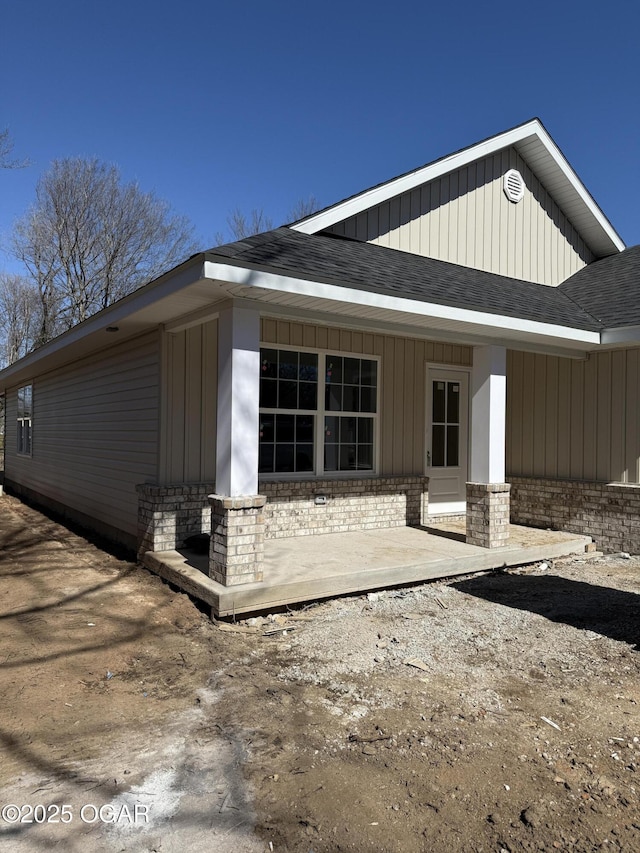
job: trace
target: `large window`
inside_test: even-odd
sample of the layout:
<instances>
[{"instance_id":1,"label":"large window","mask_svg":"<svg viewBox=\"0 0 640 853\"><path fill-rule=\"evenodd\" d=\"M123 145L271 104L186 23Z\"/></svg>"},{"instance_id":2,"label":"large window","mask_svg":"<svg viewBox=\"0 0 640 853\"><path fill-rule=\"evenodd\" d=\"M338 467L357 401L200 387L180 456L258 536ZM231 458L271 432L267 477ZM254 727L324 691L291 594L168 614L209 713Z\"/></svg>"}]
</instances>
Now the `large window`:
<instances>
[{"instance_id":1,"label":"large window","mask_svg":"<svg viewBox=\"0 0 640 853\"><path fill-rule=\"evenodd\" d=\"M32 448L32 385L27 385L18 389L17 400L17 453L31 456Z\"/></svg>"},{"instance_id":2,"label":"large window","mask_svg":"<svg viewBox=\"0 0 640 853\"><path fill-rule=\"evenodd\" d=\"M305 352L263 348L261 353L260 404L260 445L259 474L318 474L340 472L374 472L376 463L378 367L377 360L327 353Z\"/></svg>"}]
</instances>

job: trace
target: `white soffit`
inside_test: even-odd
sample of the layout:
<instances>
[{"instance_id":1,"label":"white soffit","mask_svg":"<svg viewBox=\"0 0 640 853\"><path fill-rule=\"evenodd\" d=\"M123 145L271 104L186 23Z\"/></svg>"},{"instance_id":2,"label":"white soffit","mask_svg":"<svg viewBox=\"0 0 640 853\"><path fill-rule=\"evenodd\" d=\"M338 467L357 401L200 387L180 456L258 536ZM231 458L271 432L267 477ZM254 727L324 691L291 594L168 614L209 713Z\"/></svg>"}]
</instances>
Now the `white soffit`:
<instances>
[{"instance_id":1,"label":"white soffit","mask_svg":"<svg viewBox=\"0 0 640 853\"><path fill-rule=\"evenodd\" d=\"M510 146L515 147L582 236L596 256L601 257L617 253L625 248L624 243L539 120L535 119L524 124L357 195L290 226L294 230L309 234L317 233L381 203Z\"/></svg>"}]
</instances>

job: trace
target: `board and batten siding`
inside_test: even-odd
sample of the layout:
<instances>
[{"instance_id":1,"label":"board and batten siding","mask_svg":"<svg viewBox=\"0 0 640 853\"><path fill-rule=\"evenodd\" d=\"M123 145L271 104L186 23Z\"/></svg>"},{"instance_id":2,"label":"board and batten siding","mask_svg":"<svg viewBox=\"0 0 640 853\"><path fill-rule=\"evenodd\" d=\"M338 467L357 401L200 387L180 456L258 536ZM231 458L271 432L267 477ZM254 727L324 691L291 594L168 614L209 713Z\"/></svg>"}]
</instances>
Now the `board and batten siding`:
<instances>
[{"instance_id":1,"label":"board and batten siding","mask_svg":"<svg viewBox=\"0 0 640 853\"><path fill-rule=\"evenodd\" d=\"M216 462L217 375L218 365L217 319L174 334L165 333L163 337L163 370L165 378L165 400L163 406L163 429L159 481L165 483L185 483L214 482Z\"/></svg>"},{"instance_id":2,"label":"board and batten siding","mask_svg":"<svg viewBox=\"0 0 640 853\"><path fill-rule=\"evenodd\" d=\"M5 478L56 506L62 505L83 516L135 538L137 534L137 483L156 480L158 463L159 389L160 359L159 335L155 332L112 347L95 355L33 379L33 433L31 457L17 454L17 388L10 389L7 395Z\"/></svg>"},{"instance_id":3,"label":"board and batten siding","mask_svg":"<svg viewBox=\"0 0 640 853\"><path fill-rule=\"evenodd\" d=\"M592 480L607 482L640 483L640 348L591 353L586 361L512 351L507 354L507 475Z\"/></svg>"},{"instance_id":4,"label":"board and batten siding","mask_svg":"<svg viewBox=\"0 0 640 853\"><path fill-rule=\"evenodd\" d=\"M508 148L400 195L331 227L328 231L344 236L536 283L556 286L594 259L592 252L523 159L514 148ZM527 185L524 198L514 205L503 193L503 175L510 169L518 169Z\"/></svg>"},{"instance_id":5,"label":"board and batten siding","mask_svg":"<svg viewBox=\"0 0 640 853\"><path fill-rule=\"evenodd\" d=\"M380 356L380 412L379 417L380 439L380 471L380 476L422 475L425 467L425 396L427 363L439 363L456 366L470 366L472 362L472 348L464 346L343 329L275 319L262 318L261 341L266 344L307 348L345 353Z\"/></svg>"}]
</instances>

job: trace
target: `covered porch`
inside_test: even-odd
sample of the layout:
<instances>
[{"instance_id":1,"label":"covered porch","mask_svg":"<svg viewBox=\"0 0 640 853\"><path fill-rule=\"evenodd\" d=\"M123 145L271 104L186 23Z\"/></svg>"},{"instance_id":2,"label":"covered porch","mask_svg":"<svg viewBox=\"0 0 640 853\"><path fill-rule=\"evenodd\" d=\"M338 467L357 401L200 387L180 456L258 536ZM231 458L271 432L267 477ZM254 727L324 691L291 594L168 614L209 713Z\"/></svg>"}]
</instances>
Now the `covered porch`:
<instances>
[{"instance_id":1,"label":"covered porch","mask_svg":"<svg viewBox=\"0 0 640 853\"><path fill-rule=\"evenodd\" d=\"M403 527L266 540L264 551L264 580L232 586L221 584L209 576L209 558L184 549L146 553L142 561L146 567L208 606L213 617L236 616L340 595L356 593L514 566L581 553L591 547L591 537L509 524L508 544L496 550L465 542L465 518L421 528Z\"/></svg>"},{"instance_id":2,"label":"covered porch","mask_svg":"<svg viewBox=\"0 0 640 853\"><path fill-rule=\"evenodd\" d=\"M507 396L506 375L508 347L580 357L593 333L534 319L522 320L515 312L512 284L494 280L507 314L491 303L487 312L430 302L411 293L362 290L300 278L231 266L212 259L203 271L217 300L164 326L166 391L161 428L158 482L139 485L139 559L167 577L171 565L188 584L198 580L197 595L223 614L313 598L529 562L540 557L522 548L510 524L510 489L505 470ZM180 556L185 539L197 531L211 535L205 584L191 557ZM424 530L453 515L464 517L462 541L446 541ZM333 541L332 536L363 535L356 548L353 538ZM340 564L329 563L327 553L335 553Z\"/></svg>"}]
</instances>

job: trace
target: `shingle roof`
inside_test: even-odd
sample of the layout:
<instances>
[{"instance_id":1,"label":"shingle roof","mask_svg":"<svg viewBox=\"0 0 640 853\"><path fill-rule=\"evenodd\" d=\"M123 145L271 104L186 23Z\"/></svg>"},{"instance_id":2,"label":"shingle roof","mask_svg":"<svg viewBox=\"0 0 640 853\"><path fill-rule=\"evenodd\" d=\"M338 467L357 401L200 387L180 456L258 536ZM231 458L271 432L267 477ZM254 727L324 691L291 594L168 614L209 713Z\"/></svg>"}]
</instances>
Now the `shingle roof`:
<instances>
[{"instance_id":1,"label":"shingle roof","mask_svg":"<svg viewBox=\"0 0 640 853\"><path fill-rule=\"evenodd\" d=\"M618 254L601 259L586 266L560 285L557 289L589 310L590 314L594 317L606 328L612 328L640 324L640 244L625 250Z\"/></svg>"},{"instance_id":2,"label":"shingle roof","mask_svg":"<svg viewBox=\"0 0 640 853\"><path fill-rule=\"evenodd\" d=\"M495 314L591 331L599 331L602 324L560 289L523 281L368 243L325 235L309 235L284 227L213 249L207 255L231 259L254 268L362 290Z\"/></svg>"}]
</instances>

